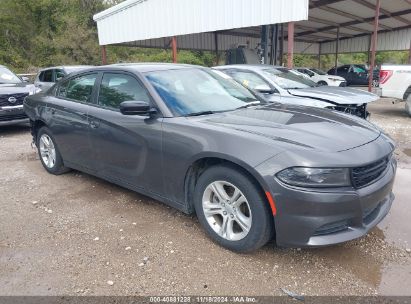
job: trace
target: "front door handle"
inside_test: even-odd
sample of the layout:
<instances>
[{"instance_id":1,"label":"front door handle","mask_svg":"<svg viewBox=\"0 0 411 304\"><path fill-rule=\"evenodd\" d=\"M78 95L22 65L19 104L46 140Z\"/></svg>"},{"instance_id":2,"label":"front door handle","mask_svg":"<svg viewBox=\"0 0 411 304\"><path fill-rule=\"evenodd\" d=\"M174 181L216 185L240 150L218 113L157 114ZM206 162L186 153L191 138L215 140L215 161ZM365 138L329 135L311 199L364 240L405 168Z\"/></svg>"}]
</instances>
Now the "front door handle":
<instances>
[{"instance_id":1,"label":"front door handle","mask_svg":"<svg viewBox=\"0 0 411 304\"><path fill-rule=\"evenodd\" d=\"M91 128L95 129L99 127L100 125L100 123L98 121L92 120L91 119L90 123L89 123Z\"/></svg>"}]
</instances>

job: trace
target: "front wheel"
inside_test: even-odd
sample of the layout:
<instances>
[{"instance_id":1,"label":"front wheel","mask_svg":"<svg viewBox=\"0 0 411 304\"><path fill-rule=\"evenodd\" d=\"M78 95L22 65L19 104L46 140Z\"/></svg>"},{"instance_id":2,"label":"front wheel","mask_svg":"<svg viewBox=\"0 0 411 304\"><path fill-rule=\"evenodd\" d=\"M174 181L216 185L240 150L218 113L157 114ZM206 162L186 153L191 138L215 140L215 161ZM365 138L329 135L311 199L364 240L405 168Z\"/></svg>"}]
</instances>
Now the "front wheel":
<instances>
[{"instance_id":1,"label":"front wheel","mask_svg":"<svg viewBox=\"0 0 411 304\"><path fill-rule=\"evenodd\" d=\"M258 249L267 243L273 235L273 217L267 201L259 188L256 184L249 176L230 166L223 165L212 167L208 169L201 175L195 188L194 199L195 209L200 222L203 227L211 238L217 243L224 247L237 252L249 252Z\"/></svg>"},{"instance_id":2,"label":"front wheel","mask_svg":"<svg viewBox=\"0 0 411 304\"><path fill-rule=\"evenodd\" d=\"M59 175L69 171L70 169L64 166L62 158L50 130L46 126L39 129L37 136L37 143L38 153L43 166L48 172L55 175Z\"/></svg>"},{"instance_id":3,"label":"front wheel","mask_svg":"<svg viewBox=\"0 0 411 304\"><path fill-rule=\"evenodd\" d=\"M410 94L405 102L405 109L409 116L411 116L411 94Z\"/></svg>"}]
</instances>

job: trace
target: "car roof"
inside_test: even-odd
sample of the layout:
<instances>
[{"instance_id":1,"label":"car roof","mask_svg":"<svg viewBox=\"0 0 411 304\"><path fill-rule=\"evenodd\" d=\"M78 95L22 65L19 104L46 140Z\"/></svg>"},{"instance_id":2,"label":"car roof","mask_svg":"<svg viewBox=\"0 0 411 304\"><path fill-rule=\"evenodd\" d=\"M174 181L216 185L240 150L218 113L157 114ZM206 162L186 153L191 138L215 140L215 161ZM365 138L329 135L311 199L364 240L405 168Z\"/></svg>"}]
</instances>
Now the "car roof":
<instances>
[{"instance_id":1,"label":"car roof","mask_svg":"<svg viewBox=\"0 0 411 304\"><path fill-rule=\"evenodd\" d=\"M233 64L235 65L231 65L217 66L213 68L218 69L236 68L250 70L258 71L269 68L286 68L282 66L277 66L262 64Z\"/></svg>"},{"instance_id":2,"label":"car roof","mask_svg":"<svg viewBox=\"0 0 411 304\"><path fill-rule=\"evenodd\" d=\"M205 67L194 65L183 64L165 63L120 63L114 64L109 65L99 66L92 67L88 69L82 69L81 71L77 71L70 74L71 75L84 74L82 73L92 72L105 71L109 70L114 71L121 71L138 72L142 73L149 72L165 70L172 70L194 68L200 68L204 69Z\"/></svg>"},{"instance_id":3,"label":"car roof","mask_svg":"<svg viewBox=\"0 0 411 304\"><path fill-rule=\"evenodd\" d=\"M84 69L94 67L91 65L63 65L61 66L55 66L43 68L39 70L39 72L52 69Z\"/></svg>"},{"instance_id":4,"label":"car roof","mask_svg":"<svg viewBox=\"0 0 411 304\"><path fill-rule=\"evenodd\" d=\"M148 62L144 63L120 63L98 67L97 69L117 68L124 69L141 72L143 73L145 72L149 72L165 70L187 69L188 68L203 68L205 67L194 65L185 64L165 63Z\"/></svg>"}]
</instances>

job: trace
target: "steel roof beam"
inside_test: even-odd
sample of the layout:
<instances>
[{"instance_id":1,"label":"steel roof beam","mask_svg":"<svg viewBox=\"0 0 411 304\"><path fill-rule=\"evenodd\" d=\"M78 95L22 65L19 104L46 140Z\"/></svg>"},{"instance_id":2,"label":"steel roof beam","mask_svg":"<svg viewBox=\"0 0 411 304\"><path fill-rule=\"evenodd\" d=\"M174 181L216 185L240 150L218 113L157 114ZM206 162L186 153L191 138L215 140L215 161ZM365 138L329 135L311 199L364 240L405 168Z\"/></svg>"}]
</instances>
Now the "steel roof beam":
<instances>
[{"instance_id":1,"label":"steel roof beam","mask_svg":"<svg viewBox=\"0 0 411 304\"><path fill-rule=\"evenodd\" d=\"M309 8L311 9L316 8L320 8L321 6L328 5L344 1L346 0L322 0L314 1L310 0Z\"/></svg>"},{"instance_id":2,"label":"steel roof beam","mask_svg":"<svg viewBox=\"0 0 411 304\"><path fill-rule=\"evenodd\" d=\"M319 32L324 31L335 29L336 25L331 25L329 26L317 29L314 31L308 31L299 33L295 36L299 37L310 34L314 34ZM400 12L391 13L391 16L385 15L385 14L380 16L379 20L383 20L386 19L391 18L394 16L400 16L404 15L409 14L411 13L411 9L407 9L409 10L398 11ZM339 24L340 27L346 27L360 24L365 22L356 21L358 20L354 20L352 21L346 22ZM374 16L369 18L364 18L364 21L366 21L366 23L372 22L374 20ZM367 35L369 34L368 30L366 34L359 34L362 36ZM396 28L392 30L399 30L398 29L400 28ZM409 0L410 2L411 4L411 0ZM387 31L391 31L391 30L387 30ZM338 26L338 23L336 23L337 25Z\"/></svg>"},{"instance_id":3,"label":"steel roof beam","mask_svg":"<svg viewBox=\"0 0 411 304\"><path fill-rule=\"evenodd\" d=\"M311 21L319 23L325 24L336 27L340 26L338 23L327 20L322 19L314 17L309 16L309 21ZM344 28L354 31L361 32L370 32L371 34L371 31L368 31L357 27L351 26L345 26Z\"/></svg>"},{"instance_id":4,"label":"steel roof beam","mask_svg":"<svg viewBox=\"0 0 411 304\"><path fill-rule=\"evenodd\" d=\"M340 10L331 7L325 6L324 6L319 9L324 10L338 15L351 19L356 20L362 23L369 23L373 24L374 20L368 21L366 20L368 19L357 16ZM388 30L392 30L392 28L381 24L379 26L384 29Z\"/></svg>"},{"instance_id":5,"label":"steel roof beam","mask_svg":"<svg viewBox=\"0 0 411 304\"><path fill-rule=\"evenodd\" d=\"M389 16L397 20L406 24L411 25L411 20L408 20L400 16L392 16L392 13L386 9L380 8L380 11L384 14ZM365 0L351 0L355 2L371 9L374 10L376 9L376 6L373 4ZM410 3L411 5L411 2Z\"/></svg>"},{"instance_id":6,"label":"steel roof beam","mask_svg":"<svg viewBox=\"0 0 411 304\"><path fill-rule=\"evenodd\" d=\"M315 30L315 28L311 27L298 24L296 24L296 28L306 30ZM336 35L337 31L333 31L332 30L328 31L322 31L322 33L330 34L335 35ZM353 37L353 35L352 34L344 33L340 33L343 35L347 37Z\"/></svg>"},{"instance_id":7,"label":"steel roof beam","mask_svg":"<svg viewBox=\"0 0 411 304\"><path fill-rule=\"evenodd\" d=\"M366 36L371 35L369 34L363 33L365 34L358 34L353 36L355 37L347 38L342 38L339 40L344 40L354 38ZM393 29L396 30L410 29L411 27L411 25L401 27ZM381 30L377 32L379 33L378 34L386 33L388 32L392 32L392 30ZM333 42L336 40L332 39L328 39L328 40L321 41L321 43L326 43Z\"/></svg>"}]
</instances>

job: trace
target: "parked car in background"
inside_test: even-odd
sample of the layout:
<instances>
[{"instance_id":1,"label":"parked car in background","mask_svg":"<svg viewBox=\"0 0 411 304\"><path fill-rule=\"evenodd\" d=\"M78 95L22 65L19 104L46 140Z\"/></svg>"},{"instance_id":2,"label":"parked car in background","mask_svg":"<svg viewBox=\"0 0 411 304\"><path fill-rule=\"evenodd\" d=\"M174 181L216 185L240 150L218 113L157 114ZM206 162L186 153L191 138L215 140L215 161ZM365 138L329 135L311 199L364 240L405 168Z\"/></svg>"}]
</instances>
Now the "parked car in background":
<instances>
[{"instance_id":1,"label":"parked car in background","mask_svg":"<svg viewBox=\"0 0 411 304\"><path fill-rule=\"evenodd\" d=\"M311 80L315 82L319 85L324 85L341 87L345 87L347 84L346 80L342 77L333 75L330 75L319 69L313 68L306 68L302 67L300 68L296 68L296 70L308 76Z\"/></svg>"},{"instance_id":2,"label":"parked car in background","mask_svg":"<svg viewBox=\"0 0 411 304\"><path fill-rule=\"evenodd\" d=\"M201 224L210 237L219 244L234 251L247 252L263 246L275 235L279 246L323 246L347 241L364 235L382 220L389 211L393 200L392 188L396 169L393 141L372 124L357 117L316 108L266 103L223 73L207 68L186 65L166 64L125 64L94 68L71 74L49 91L26 98L24 106L30 118L33 136L44 168L51 174L61 174L72 168L94 175L159 200L187 213L196 213Z\"/></svg>"},{"instance_id":3,"label":"parked car in background","mask_svg":"<svg viewBox=\"0 0 411 304\"><path fill-rule=\"evenodd\" d=\"M369 114L366 108L368 103L378 99L377 95L361 90L344 87L339 87L319 86L314 82L306 77L300 76L295 71L282 67L278 67L267 65L230 65L216 67L214 68L225 73L230 76L243 85L255 92L259 92L267 101L331 109L351 114L363 118L367 118Z\"/></svg>"},{"instance_id":4,"label":"parked car in background","mask_svg":"<svg viewBox=\"0 0 411 304\"><path fill-rule=\"evenodd\" d=\"M0 126L3 125L15 124L28 122L28 119L23 110L23 101L26 97L35 93L38 91L33 84L24 81L5 66L0 65Z\"/></svg>"},{"instance_id":5,"label":"parked car in background","mask_svg":"<svg viewBox=\"0 0 411 304\"><path fill-rule=\"evenodd\" d=\"M369 75L369 70L366 65L358 64L347 64L349 65L344 65L337 67L337 73L335 74L335 68L329 69L328 74L332 75L337 75L344 78L347 82L347 85L354 86L359 86L368 85ZM379 70L374 68L373 75L373 79L372 83L373 87L378 87L379 79Z\"/></svg>"},{"instance_id":6,"label":"parked car in background","mask_svg":"<svg viewBox=\"0 0 411 304\"><path fill-rule=\"evenodd\" d=\"M411 116L411 65L382 65L380 72L379 94L383 97L389 97L399 99L405 101L405 108L408 114Z\"/></svg>"},{"instance_id":7,"label":"parked car in background","mask_svg":"<svg viewBox=\"0 0 411 304\"><path fill-rule=\"evenodd\" d=\"M57 82L69 74L80 70L92 67L92 66L79 65L77 66L66 66L50 67L40 70L37 75L34 82L35 86L42 91L48 90L51 87Z\"/></svg>"}]
</instances>

